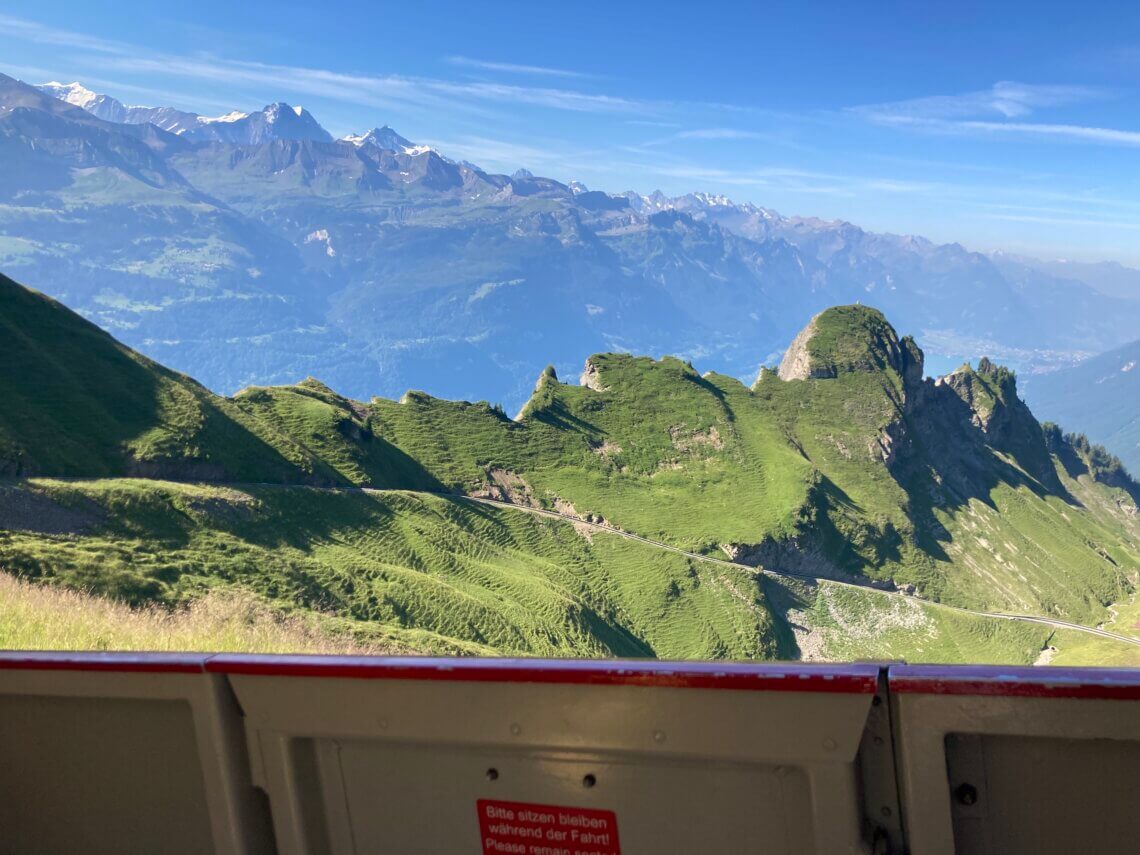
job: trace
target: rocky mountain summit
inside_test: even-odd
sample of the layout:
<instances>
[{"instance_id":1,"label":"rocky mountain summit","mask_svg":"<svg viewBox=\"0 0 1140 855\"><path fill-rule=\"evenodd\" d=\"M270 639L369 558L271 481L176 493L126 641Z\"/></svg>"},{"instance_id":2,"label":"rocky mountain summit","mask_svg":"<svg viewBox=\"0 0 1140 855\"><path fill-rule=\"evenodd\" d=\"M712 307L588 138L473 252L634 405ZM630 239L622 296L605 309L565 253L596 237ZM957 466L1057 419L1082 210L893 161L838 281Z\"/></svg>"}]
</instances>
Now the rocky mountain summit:
<instances>
[{"instance_id":1,"label":"rocky mountain summit","mask_svg":"<svg viewBox=\"0 0 1140 855\"><path fill-rule=\"evenodd\" d=\"M923 379L923 354L911 337L900 339L880 311L856 305L832 308L815 316L795 338L783 357L778 370L779 377L784 380L835 378L842 372L894 370L910 386Z\"/></svg>"}]
</instances>

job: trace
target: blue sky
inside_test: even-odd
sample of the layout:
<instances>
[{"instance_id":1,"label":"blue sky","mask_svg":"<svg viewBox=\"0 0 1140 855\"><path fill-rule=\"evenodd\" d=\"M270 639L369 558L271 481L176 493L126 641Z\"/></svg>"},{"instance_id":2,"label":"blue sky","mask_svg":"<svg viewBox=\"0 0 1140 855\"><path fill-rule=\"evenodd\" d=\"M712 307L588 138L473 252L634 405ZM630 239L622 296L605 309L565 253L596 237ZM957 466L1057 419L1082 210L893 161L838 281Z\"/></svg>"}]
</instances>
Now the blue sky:
<instances>
[{"instance_id":1,"label":"blue sky","mask_svg":"<svg viewBox=\"0 0 1140 855\"><path fill-rule=\"evenodd\" d=\"M129 103L166 104L214 115L280 100L303 104L336 136L388 123L413 140L498 171L520 168L610 191L718 192L794 214L847 219L872 229L918 234L983 250L1000 248L1045 256L1140 263L1140 4L1083 2L907 4L876 3L456 3L413 0L397 3L134 2L102 3L7 0L0 15L0 70L31 82L77 80Z\"/></svg>"}]
</instances>

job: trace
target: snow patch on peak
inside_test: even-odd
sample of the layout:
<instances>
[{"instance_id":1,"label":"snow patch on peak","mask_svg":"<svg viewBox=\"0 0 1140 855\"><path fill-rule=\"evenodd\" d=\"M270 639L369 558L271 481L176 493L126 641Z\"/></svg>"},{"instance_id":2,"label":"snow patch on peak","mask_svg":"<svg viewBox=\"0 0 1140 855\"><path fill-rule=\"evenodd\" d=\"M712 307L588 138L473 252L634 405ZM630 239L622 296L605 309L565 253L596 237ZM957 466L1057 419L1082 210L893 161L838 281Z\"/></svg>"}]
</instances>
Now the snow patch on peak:
<instances>
[{"instance_id":1,"label":"snow patch on peak","mask_svg":"<svg viewBox=\"0 0 1140 855\"><path fill-rule=\"evenodd\" d=\"M341 141L350 143L357 147L370 146L410 156L416 156L437 151L430 146L413 143L386 125L380 128L375 128L363 134L351 134L341 138Z\"/></svg>"},{"instance_id":2,"label":"snow patch on peak","mask_svg":"<svg viewBox=\"0 0 1140 855\"><path fill-rule=\"evenodd\" d=\"M45 93L65 102L82 108L86 108L99 98L98 94L84 87L77 81L68 84L64 84L57 81L53 81L37 85L36 88Z\"/></svg>"},{"instance_id":3,"label":"snow patch on peak","mask_svg":"<svg viewBox=\"0 0 1140 855\"><path fill-rule=\"evenodd\" d=\"M197 121L204 124L219 123L231 123L248 118L250 114L239 111L233 111L222 116L214 117L208 117L198 116Z\"/></svg>"},{"instance_id":4,"label":"snow patch on peak","mask_svg":"<svg viewBox=\"0 0 1140 855\"><path fill-rule=\"evenodd\" d=\"M299 105L292 108L294 112L300 118L303 114L305 108Z\"/></svg>"},{"instance_id":5,"label":"snow patch on peak","mask_svg":"<svg viewBox=\"0 0 1140 855\"><path fill-rule=\"evenodd\" d=\"M727 196L716 194L711 194L703 192L698 192L693 194L693 198L705 205L711 207L729 207L735 205Z\"/></svg>"}]
</instances>

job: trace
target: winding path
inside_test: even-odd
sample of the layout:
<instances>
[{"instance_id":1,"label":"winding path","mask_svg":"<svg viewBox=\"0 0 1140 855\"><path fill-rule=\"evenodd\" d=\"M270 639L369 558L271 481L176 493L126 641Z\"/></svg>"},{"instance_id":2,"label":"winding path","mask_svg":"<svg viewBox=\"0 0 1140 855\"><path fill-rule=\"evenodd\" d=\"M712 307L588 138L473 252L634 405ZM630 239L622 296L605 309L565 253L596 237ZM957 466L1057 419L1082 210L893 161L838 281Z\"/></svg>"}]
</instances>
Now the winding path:
<instances>
[{"instance_id":1,"label":"winding path","mask_svg":"<svg viewBox=\"0 0 1140 855\"><path fill-rule=\"evenodd\" d=\"M585 526L632 540L695 560L727 567L753 575L760 573L775 578L788 578L811 583L837 585L867 593L871 592L890 597L898 597L931 607L968 615L1011 621L1023 622L1076 631L1135 646L1140 646L1140 637L1130 637L1098 628L1038 615L983 611L940 603L898 591L893 591L830 578L752 566L689 551L602 523L591 522L574 515L495 499L468 496L446 492L380 489L356 487L321 487L264 483L212 483L208 486L239 488L303 489L337 493L361 493L381 495L395 493L428 496L497 507L554 519L578 526ZM59 481L78 482L93 480L87 478L52 478Z\"/></svg>"},{"instance_id":2,"label":"winding path","mask_svg":"<svg viewBox=\"0 0 1140 855\"><path fill-rule=\"evenodd\" d=\"M590 522L579 517L544 509L499 500L444 493L425 493L435 496L504 508L556 519L620 536L693 559L741 570L753 575L759 572L774 577L784 577L810 582L837 585L859 590L864 593L870 592L912 600L928 606L969 615L1012 621L1024 622L1077 631L1140 647L1140 638L1126 636L1098 628L1037 615L982 611L944 604L896 591L891 591L830 578L769 569L730 561L692 552L602 523ZM391 491L363 489L369 493L382 493Z\"/></svg>"}]
</instances>

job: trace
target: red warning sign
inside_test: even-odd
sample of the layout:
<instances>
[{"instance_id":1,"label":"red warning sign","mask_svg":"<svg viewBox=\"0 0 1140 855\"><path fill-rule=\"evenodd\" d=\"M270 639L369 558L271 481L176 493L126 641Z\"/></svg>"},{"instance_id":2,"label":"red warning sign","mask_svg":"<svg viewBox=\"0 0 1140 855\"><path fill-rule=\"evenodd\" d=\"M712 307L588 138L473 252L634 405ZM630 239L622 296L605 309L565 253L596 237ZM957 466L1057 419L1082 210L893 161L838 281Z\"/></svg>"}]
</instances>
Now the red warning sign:
<instances>
[{"instance_id":1,"label":"red warning sign","mask_svg":"<svg viewBox=\"0 0 1140 855\"><path fill-rule=\"evenodd\" d=\"M616 815L611 811L501 801L477 800L483 855L606 855L620 855Z\"/></svg>"}]
</instances>

